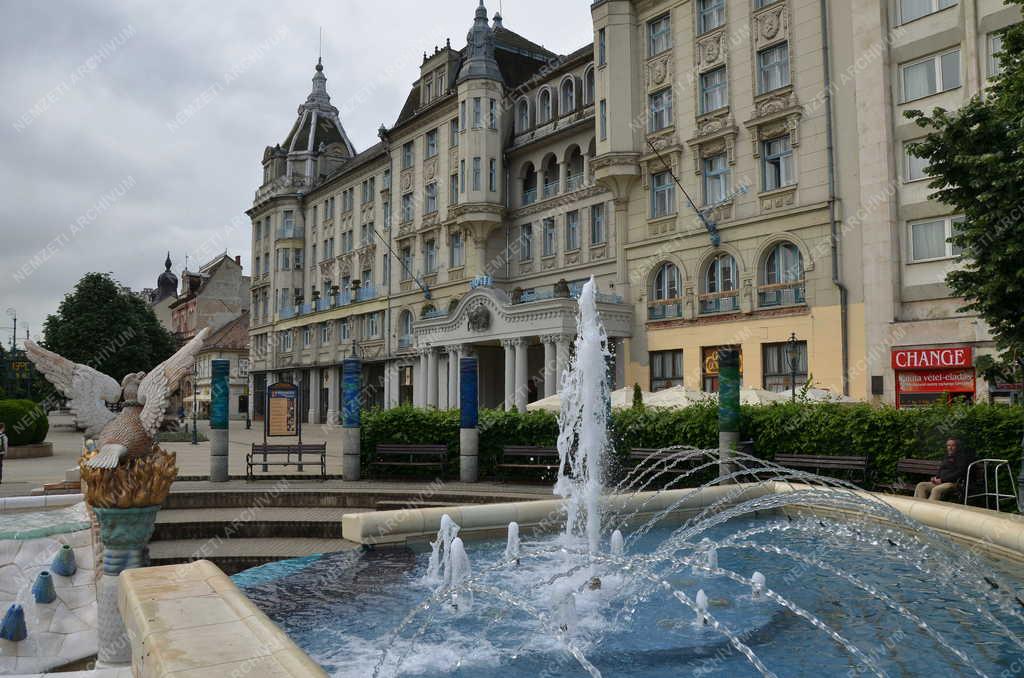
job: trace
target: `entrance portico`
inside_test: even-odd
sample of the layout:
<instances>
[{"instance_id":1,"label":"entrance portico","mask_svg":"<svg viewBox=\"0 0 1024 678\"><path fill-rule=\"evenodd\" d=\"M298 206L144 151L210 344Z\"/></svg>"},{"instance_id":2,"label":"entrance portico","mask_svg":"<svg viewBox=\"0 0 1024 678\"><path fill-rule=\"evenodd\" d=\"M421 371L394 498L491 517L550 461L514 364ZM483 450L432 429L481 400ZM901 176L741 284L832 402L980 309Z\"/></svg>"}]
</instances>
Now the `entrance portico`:
<instances>
[{"instance_id":1,"label":"entrance portico","mask_svg":"<svg viewBox=\"0 0 1024 678\"><path fill-rule=\"evenodd\" d=\"M568 295L514 302L504 290L480 285L462 300L448 316L421 320L414 327L414 339L420 353L421 382L423 386L416 404L431 407L457 407L459 387L458 359L472 354L478 357L480 374L479 395L481 407L500 407L525 411L528 402L558 393L560 389L559 377L568 365L575 333L578 306L576 300ZM597 303L609 340L609 350L614 357L621 339L630 336L632 308L617 301L608 300Z\"/></svg>"}]
</instances>

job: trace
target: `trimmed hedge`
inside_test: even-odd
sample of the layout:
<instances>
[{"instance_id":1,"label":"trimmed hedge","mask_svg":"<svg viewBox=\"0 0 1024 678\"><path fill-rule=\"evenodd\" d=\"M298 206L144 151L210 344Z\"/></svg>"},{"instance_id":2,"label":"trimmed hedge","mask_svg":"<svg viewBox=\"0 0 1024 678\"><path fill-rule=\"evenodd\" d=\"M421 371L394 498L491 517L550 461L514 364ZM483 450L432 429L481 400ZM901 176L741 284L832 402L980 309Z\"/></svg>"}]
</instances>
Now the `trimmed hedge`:
<instances>
[{"instance_id":1,"label":"trimmed hedge","mask_svg":"<svg viewBox=\"0 0 1024 678\"><path fill-rule=\"evenodd\" d=\"M36 403L30 400L9 399L0 401L0 422L6 423L6 431L9 446L16 446L40 443L44 441L48 432L49 423L46 411Z\"/></svg>"},{"instance_id":2,"label":"trimmed hedge","mask_svg":"<svg viewBox=\"0 0 1024 678\"><path fill-rule=\"evenodd\" d=\"M990 457L1010 459L1015 475L1020 464L1024 408L1001 405L937 404L927 407L898 410L892 407L874 407L866 404L802 403L798 401L741 407L741 439L754 439L754 455L771 461L777 453L868 456L870 483L893 481L897 462L903 457L942 458L948 437L960 437L978 458ZM660 448L677 444L712 449L718 445L717 406L711 403L670 410L636 407L612 412L612 438L617 457L624 457L632 447ZM449 445L451 475L458 475L459 420L457 411L439 411L403 407L362 413L362 446L364 465L371 459L376 443L441 443ZM480 411L480 469L484 478L492 473L502 445L555 445L558 433L556 414L540 411L523 414L494 410Z\"/></svg>"}]
</instances>

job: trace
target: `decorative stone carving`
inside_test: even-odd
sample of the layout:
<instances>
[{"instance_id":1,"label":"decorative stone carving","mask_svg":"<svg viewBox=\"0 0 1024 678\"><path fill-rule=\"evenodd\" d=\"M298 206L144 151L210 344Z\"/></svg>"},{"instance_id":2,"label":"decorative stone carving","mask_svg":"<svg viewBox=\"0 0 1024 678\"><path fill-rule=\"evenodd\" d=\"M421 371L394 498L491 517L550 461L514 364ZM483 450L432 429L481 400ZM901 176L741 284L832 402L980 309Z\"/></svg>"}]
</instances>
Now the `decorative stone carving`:
<instances>
[{"instance_id":1,"label":"decorative stone carving","mask_svg":"<svg viewBox=\"0 0 1024 678\"><path fill-rule=\"evenodd\" d=\"M402 171L400 181L401 190L404 192L411 190L414 176L413 168L409 168Z\"/></svg>"},{"instance_id":2,"label":"decorative stone carving","mask_svg":"<svg viewBox=\"0 0 1024 678\"><path fill-rule=\"evenodd\" d=\"M759 49L766 45L789 38L789 14L785 3L780 3L776 6L773 6L769 9L754 16L753 20L754 28L753 35L755 47Z\"/></svg>"},{"instance_id":3,"label":"decorative stone carving","mask_svg":"<svg viewBox=\"0 0 1024 678\"><path fill-rule=\"evenodd\" d=\"M697 43L696 56L697 66L698 70L702 71L716 67L727 63L727 54L726 35L723 30Z\"/></svg>"},{"instance_id":4,"label":"decorative stone carving","mask_svg":"<svg viewBox=\"0 0 1024 678\"><path fill-rule=\"evenodd\" d=\"M565 254L565 265L573 265L579 263L579 251L574 251Z\"/></svg>"},{"instance_id":5,"label":"decorative stone carving","mask_svg":"<svg viewBox=\"0 0 1024 678\"><path fill-rule=\"evenodd\" d=\"M424 176L426 181L432 180L436 176L437 170L437 158L436 156L429 159L424 162Z\"/></svg>"},{"instance_id":6,"label":"decorative stone carving","mask_svg":"<svg viewBox=\"0 0 1024 678\"><path fill-rule=\"evenodd\" d=\"M485 303L479 302L471 308L467 314L467 328L471 331L481 332L489 329L491 322L491 314Z\"/></svg>"},{"instance_id":7,"label":"decorative stone carving","mask_svg":"<svg viewBox=\"0 0 1024 678\"><path fill-rule=\"evenodd\" d=\"M786 134L790 134L790 143L793 148L798 147L800 143L799 124L802 114L802 110L794 95L791 91L780 95L769 97L756 102L756 116L744 123L750 132L754 158L760 157L761 141Z\"/></svg>"},{"instance_id":8,"label":"decorative stone carving","mask_svg":"<svg viewBox=\"0 0 1024 678\"><path fill-rule=\"evenodd\" d=\"M568 284L566 280L562 278L555 283L553 287L553 295L557 298L567 298L570 296L570 292Z\"/></svg>"},{"instance_id":9,"label":"decorative stone carving","mask_svg":"<svg viewBox=\"0 0 1024 678\"><path fill-rule=\"evenodd\" d=\"M667 55L649 63L647 69L647 85L649 89L658 88L671 81L671 57Z\"/></svg>"},{"instance_id":10,"label":"decorative stone carving","mask_svg":"<svg viewBox=\"0 0 1024 678\"><path fill-rule=\"evenodd\" d=\"M760 197L761 209L766 211L769 210L791 207L795 204L795 197L796 191L794 186L792 189L772 193L772 194Z\"/></svg>"}]
</instances>

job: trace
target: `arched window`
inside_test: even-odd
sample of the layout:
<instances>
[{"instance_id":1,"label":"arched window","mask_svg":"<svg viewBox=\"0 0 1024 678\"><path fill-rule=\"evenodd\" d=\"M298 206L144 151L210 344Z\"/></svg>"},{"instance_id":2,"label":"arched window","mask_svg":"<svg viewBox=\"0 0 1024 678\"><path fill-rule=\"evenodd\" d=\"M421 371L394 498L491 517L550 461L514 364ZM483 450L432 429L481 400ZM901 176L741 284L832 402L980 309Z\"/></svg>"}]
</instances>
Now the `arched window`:
<instances>
[{"instance_id":1,"label":"arched window","mask_svg":"<svg viewBox=\"0 0 1024 678\"><path fill-rule=\"evenodd\" d=\"M595 79L594 70L591 66L585 73L584 95L584 105L588 105L593 104L595 97Z\"/></svg>"},{"instance_id":2,"label":"arched window","mask_svg":"<svg viewBox=\"0 0 1024 678\"><path fill-rule=\"evenodd\" d=\"M527 99L523 99L519 101L517 108L517 131L521 133L529 129L529 105Z\"/></svg>"},{"instance_id":3,"label":"arched window","mask_svg":"<svg viewBox=\"0 0 1024 678\"><path fill-rule=\"evenodd\" d=\"M804 268L801 253L794 243L783 241L772 247L765 256L760 270L760 287L758 294L758 305L764 307L805 304Z\"/></svg>"},{"instance_id":4,"label":"arched window","mask_svg":"<svg viewBox=\"0 0 1024 678\"><path fill-rule=\"evenodd\" d=\"M733 311L737 309L737 267L734 257L727 253L721 253L709 262L703 281L704 288L701 297L701 313L707 313Z\"/></svg>"},{"instance_id":5,"label":"arched window","mask_svg":"<svg viewBox=\"0 0 1024 678\"><path fill-rule=\"evenodd\" d=\"M679 270L674 264L667 262L662 264L656 273L653 281L651 293L651 299L658 300L674 299L679 297L681 287Z\"/></svg>"},{"instance_id":6,"label":"arched window","mask_svg":"<svg viewBox=\"0 0 1024 678\"><path fill-rule=\"evenodd\" d=\"M545 123L551 120L552 114L551 92L547 89L541 91L539 96L538 123Z\"/></svg>"},{"instance_id":7,"label":"arched window","mask_svg":"<svg viewBox=\"0 0 1024 678\"><path fill-rule=\"evenodd\" d=\"M563 116L575 110L575 84L573 79L570 77L563 80L561 87L561 91L560 110Z\"/></svg>"},{"instance_id":8,"label":"arched window","mask_svg":"<svg viewBox=\"0 0 1024 678\"><path fill-rule=\"evenodd\" d=\"M408 310L404 310L400 315L399 322L399 346L404 348L412 346L412 336L413 316L412 312Z\"/></svg>"}]
</instances>

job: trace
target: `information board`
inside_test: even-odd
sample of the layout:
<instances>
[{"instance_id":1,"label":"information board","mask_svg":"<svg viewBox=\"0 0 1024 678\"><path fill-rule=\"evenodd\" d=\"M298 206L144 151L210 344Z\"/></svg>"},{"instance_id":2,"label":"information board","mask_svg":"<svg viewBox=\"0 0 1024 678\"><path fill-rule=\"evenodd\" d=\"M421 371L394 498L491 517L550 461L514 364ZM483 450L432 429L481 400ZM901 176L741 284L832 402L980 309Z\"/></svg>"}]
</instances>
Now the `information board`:
<instances>
[{"instance_id":1,"label":"information board","mask_svg":"<svg viewBox=\"0 0 1024 678\"><path fill-rule=\"evenodd\" d=\"M279 436L295 436L299 434L300 421L299 416L299 394L297 385L283 382L278 382L267 387L266 435L270 437Z\"/></svg>"}]
</instances>

